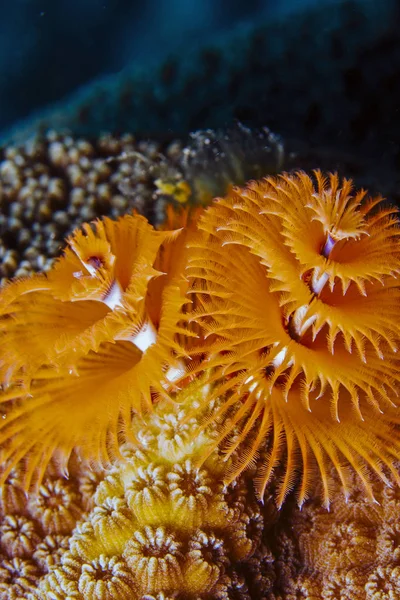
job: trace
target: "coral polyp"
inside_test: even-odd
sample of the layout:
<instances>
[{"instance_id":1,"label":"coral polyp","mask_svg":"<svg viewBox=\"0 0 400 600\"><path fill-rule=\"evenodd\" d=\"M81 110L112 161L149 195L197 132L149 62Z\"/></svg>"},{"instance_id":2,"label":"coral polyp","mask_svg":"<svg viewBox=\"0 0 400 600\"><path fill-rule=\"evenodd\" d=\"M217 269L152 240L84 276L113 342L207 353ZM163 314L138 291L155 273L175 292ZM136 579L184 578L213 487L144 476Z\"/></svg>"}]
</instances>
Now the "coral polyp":
<instances>
[{"instance_id":1,"label":"coral polyp","mask_svg":"<svg viewBox=\"0 0 400 600\"><path fill-rule=\"evenodd\" d=\"M203 435L194 438L197 422L188 420L189 409L207 392L207 388L195 382L179 394L180 411L173 423L170 418L171 402L165 399L142 421L136 418L133 426L135 439L143 441L138 445L125 444L121 450L126 460L114 465L97 488L94 507L83 524L78 526L70 539L69 550L63 554L61 562L43 578L39 590L45 598L63 599L67 595L82 600L93 598L104 600L155 598L226 599L235 591L237 577L236 564L245 565L257 549L263 524L263 513L242 479L228 487L221 483L223 463L217 453L206 461L201 470L195 468L191 459L204 453L214 433L212 427L204 429ZM172 433L168 457L160 450L159 437L169 429ZM271 520L274 513L271 501L266 498ZM171 452L171 444L176 444L175 452Z\"/></svg>"},{"instance_id":2,"label":"coral polyp","mask_svg":"<svg viewBox=\"0 0 400 600\"><path fill-rule=\"evenodd\" d=\"M279 506L296 482L299 505L307 498L318 473L323 485L323 500L328 505L330 496L329 464L334 464L346 495L349 491L347 467L352 467L360 477L368 494L373 497L369 477L372 470L386 481L389 472L400 481L392 462L400 456L400 435L393 426L399 422L397 389L399 384L400 292L397 277L400 271L399 230L394 208L383 205L380 198L366 201L364 192L353 193L351 182L316 172L314 180L303 173L266 179L235 190L208 208L200 220L198 237L191 242L188 271L197 308L189 317L203 328L205 343L201 349L208 357L197 370L210 369L214 388L211 396L224 398L218 413L225 420L214 446L224 443L227 457L241 446L240 458L227 477L229 482L251 463L266 444L269 451L259 466L256 485L260 499L276 468L280 468L280 484L277 499Z\"/></svg>"}]
</instances>

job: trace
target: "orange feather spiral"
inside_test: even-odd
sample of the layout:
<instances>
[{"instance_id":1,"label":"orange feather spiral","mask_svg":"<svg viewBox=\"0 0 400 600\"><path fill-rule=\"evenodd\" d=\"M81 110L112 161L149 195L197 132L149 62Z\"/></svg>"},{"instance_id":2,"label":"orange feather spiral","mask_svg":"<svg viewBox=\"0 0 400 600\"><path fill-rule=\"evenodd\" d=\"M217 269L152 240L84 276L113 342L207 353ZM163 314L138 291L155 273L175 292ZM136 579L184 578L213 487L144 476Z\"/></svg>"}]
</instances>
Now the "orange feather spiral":
<instances>
[{"instance_id":1,"label":"orange feather spiral","mask_svg":"<svg viewBox=\"0 0 400 600\"><path fill-rule=\"evenodd\" d=\"M208 357L196 370L207 370L214 385L212 397L221 399L219 407L209 418L222 420L215 446L224 444L227 456L236 455L236 464L227 476L229 482L255 460L261 450L267 446L267 453L260 462L256 484L260 499L276 468L281 467L277 501L279 506L296 482L299 505L305 501L317 479L322 482L324 502L329 505L332 465L340 477L345 493L349 492L348 467L354 469L372 498L371 471L387 482L389 473L400 481L394 462L400 458L400 434L393 426L399 422L398 405L400 326L400 257L399 230L394 208L383 205L380 198L366 201L364 191L353 194L351 182L332 175L325 177L317 171L313 180L303 172L265 179L234 190L208 208L200 220L198 236L190 244L188 272L197 307L189 318L203 328L204 344L199 350Z\"/></svg>"}]
</instances>

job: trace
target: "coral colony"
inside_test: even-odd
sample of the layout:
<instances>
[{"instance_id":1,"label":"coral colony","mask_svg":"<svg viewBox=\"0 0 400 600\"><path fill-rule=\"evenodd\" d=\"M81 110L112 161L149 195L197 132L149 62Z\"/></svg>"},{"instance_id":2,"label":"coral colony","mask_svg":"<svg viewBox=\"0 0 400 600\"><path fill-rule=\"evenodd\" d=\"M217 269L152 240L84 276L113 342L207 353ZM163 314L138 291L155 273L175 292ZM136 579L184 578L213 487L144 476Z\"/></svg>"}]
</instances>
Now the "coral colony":
<instances>
[{"instance_id":1,"label":"coral colony","mask_svg":"<svg viewBox=\"0 0 400 600\"><path fill-rule=\"evenodd\" d=\"M302 172L252 182L243 188L235 188L205 209L169 211L165 225L156 231L144 217L132 213L115 220L104 218L82 226L67 239L67 247L48 273L13 280L0 290L1 379L0 426L2 499L0 598L192 600L270 598L339 598L331 586L297 580L302 596L273 591L275 584L265 536L292 491L299 507L313 502L335 511L335 506L355 506L354 494L360 494L359 514L368 500L371 520L385 493L400 483L399 385L400 299L400 232L394 208L353 189L350 181L316 171L311 177ZM347 562L353 569L351 597L384 600L382 579L397 593L395 570L369 573L355 568L372 546L357 532L361 557ZM320 518L312 526L329 540Z\"/></svg>"}]
</instances>

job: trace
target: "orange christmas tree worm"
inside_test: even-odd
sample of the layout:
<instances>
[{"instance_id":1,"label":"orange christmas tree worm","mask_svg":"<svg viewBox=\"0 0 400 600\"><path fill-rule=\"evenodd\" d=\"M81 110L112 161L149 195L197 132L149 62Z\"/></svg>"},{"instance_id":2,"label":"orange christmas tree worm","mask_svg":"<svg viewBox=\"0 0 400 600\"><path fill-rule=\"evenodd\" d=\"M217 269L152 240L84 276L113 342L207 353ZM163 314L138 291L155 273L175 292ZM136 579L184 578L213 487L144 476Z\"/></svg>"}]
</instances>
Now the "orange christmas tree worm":
<instances>
[{"instance_id":1,"label":"orange christmas tree worm","mask_svg":"<svg viewBox=\"0 0 400 600\"><path fill-rule=\"evenodd\" d=\"M1 292L0 338L1 350L0 372L3 384L0 396L3 412L0 428L2 475L3 481L18 462L25 461L25 487L41 479L50 459L55 456L62 470L66 471L69 457L73 449L78 449L81 456L92 461L107 462L118 453L119 439L129 437L132 414L149 408L156 397L165 393L161 384L165 368L171 367L180 310L185 297L180 274L176 268L185 236L180 230L156 232L143 217L126 215L117 221L106 219L85 225L69 238L67 248L49 273L10 283Z\"/></svg>"},{"instance_id":2,"label":"orange christmas tree worm","mask_svg":"<svg viewBox=\"0 0 400 600\"><path fill-rule=\"evenodd\" d=\"M400 457L398 394L399 385L400 293L398 278L400 267L399 227L394 208L385 206L380 199L365 200L365 192L353 193L351 182L332 175L326 177L317 171L313 179L303 173L262 180L234 190L208 207L200 221L200 233L191 243L188 272L197 307L189 318L203 328L204 343L198 351L208 356L193 372L208 370L215 387L210 398L223 398L221 406L209 419L222 418L218 436L210 449L223 444L228 457L236 453L236 464L227 475L226 481L233 481L243 469L255 462L260 451L265 447L269 450L259 463L256 485L260 499L277 468L279 483L277 500L279 507L296 482L299 505L308 497L317 478L322 481L324 502L328 506L331 494L331 465L338 472L345 494L349 492L348 468L353 469L361 480L368 495L372 497L370 478L372 471L388 483L389 472L398 483L400 479L393 462Z\"/></svg>"}]
</instances>

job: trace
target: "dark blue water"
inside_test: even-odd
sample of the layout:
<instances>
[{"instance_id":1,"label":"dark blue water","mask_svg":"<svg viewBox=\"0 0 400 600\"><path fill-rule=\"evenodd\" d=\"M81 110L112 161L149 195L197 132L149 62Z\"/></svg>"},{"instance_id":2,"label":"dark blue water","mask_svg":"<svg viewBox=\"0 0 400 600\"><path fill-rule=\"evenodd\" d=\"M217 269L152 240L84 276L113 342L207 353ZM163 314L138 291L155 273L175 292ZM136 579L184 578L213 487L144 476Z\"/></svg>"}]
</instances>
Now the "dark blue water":
<instances>
[{"instance_id":1,"label":"dark blue water","mask_svg":"<svg viewBox=\"0 0 400 600\"><path fill-rule=\"evenodd\" d=\"M230 126L235 119L252 126L267 125L284 136L322 145L338 147L400 162L400 12L396 0L231 0L227 2L208 0L153 0L138 2L130 0L1 0L0 41L0 128L4 137L29 135L39 127L65 127L80 135L97 135L102 130L127 131L155 137L182 135L200 128Z\"/></svg>"},{"instance_id":2,"label":"dark blue water","mask_svg":"<svg viewBox=\"0 0 400 600\"><path fill-rule=\"evenodd\" d=\"M155 0L140 2L129 0L18 0L11 2L3 0L1 9L0 32L0 129L31 113L34 109L61 98L81 85L100 75L117 72L128 64L145 65L164 58L170 53L187 45L201 44L220 32L228 30L240 23L264 17L274 11L274 2L267 0L230 1L228 11L221 6L225 3L209 0ZM291 3L286 0L280 6L288 8Z\"/></svg>"}]
</instances>

